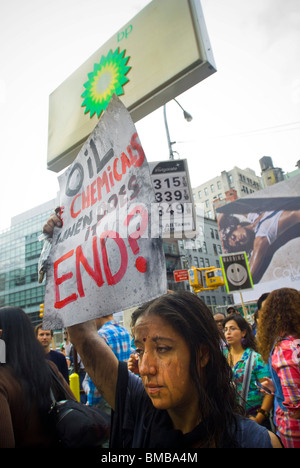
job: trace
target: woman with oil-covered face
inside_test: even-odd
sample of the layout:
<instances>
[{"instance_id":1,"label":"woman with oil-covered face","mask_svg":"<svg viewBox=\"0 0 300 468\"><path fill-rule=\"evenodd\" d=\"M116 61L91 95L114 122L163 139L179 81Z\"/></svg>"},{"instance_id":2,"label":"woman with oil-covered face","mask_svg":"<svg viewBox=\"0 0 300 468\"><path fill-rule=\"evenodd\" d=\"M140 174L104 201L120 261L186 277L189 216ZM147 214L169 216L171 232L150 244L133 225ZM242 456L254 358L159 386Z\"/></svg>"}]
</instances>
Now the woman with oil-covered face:
<instances>
[{"instance_id":1,"label":"woman with oil-covered face","mask_svg":"<svg viewBox=\"0 0 300 468\"><path fill-rule=\"evenodd\" d=\"M190 430L200 421L200 413L198 405L197 390L196 385L190 375L190 360L191 358L189 348L185 340L167 322L157 315L147 315L139 318L136 323L135 328L135 338L136 352L139 358L139 372L143 382L146 391L154 406L158 409L167 409L175 423L176 428ZM186 421L183 428L181 425L186 418L186 414L192 416L192 421ZM207 359L207 352L206 357L202 359L203 366Z\"/></svg>"},{"instance_id":2,"label":"woman with oil-covered face","mask_svg":"<svg viewBox=\"0 0 300 468\"><path fill-rule=\"evenodd\" d=\"M182 292L164 296L136 310L132 317L132 327L139 363L139 374L143 383L145 391L156 409L166 411L172 423L172 429L185 434L193 434L193 447L206 446L214 447L235 444L233 435L230 431L230 427L234 422L235 418L234 413L239 411L236 402L236 395L231 383L232 374L221 351L219 341L219 332L211 313L202 301L192 293Z\"/></svg>"}]
</instances>

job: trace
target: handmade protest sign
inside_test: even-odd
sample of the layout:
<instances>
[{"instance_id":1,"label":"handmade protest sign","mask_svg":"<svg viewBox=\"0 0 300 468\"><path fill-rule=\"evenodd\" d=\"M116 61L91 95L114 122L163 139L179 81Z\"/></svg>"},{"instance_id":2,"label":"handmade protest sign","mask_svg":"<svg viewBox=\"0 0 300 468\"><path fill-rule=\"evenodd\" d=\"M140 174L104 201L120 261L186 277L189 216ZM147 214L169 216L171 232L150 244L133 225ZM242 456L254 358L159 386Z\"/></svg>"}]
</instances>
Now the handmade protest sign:
<instances>
[{"instance_id":1,"label":"handmade protest sign","mask_svg":"<svg viewBox=\"0 0 300 468\"><path fill-rule=\"evenodd\" d=\"M72 325L94 318L106 315L138 305L167 292L166 270L161 236L159 230L159 216L152 186L148 164L135 127L127 110L117 97L113 96L107 109L71 166L59 178L61 215L64 227L54 229L52 244L46 274L46 285L44 315L44 327L54 329Z\"/></svg>"}]
</instances>

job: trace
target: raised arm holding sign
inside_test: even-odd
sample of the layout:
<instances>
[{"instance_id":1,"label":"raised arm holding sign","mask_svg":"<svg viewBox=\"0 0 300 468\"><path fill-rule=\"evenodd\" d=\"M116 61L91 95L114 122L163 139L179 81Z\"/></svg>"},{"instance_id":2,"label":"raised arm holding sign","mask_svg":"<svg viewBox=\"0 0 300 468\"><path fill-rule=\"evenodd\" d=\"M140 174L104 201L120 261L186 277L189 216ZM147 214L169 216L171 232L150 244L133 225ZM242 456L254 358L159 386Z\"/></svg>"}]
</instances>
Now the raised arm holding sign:
<instances>
[{"instance_id":1,"label":"raised arm holding sign","mask_svg":"<svg viewBox=\"0 0 300 468\"><path fill-rule=\"evenodd\" d=\"M48 261L44 316L44 327L52 329L68 326L141 304L166 292L166 272L162 241L159 231L158 212L151 181L148 164L134 125L128 112L119 99L114 95L106 111L73 163L59 178L60 190L60 215L62 223L61 229L54 229L51 249ZM54 227L50 220L50 224L45 230Z\"/></svg>"}]
</instances>

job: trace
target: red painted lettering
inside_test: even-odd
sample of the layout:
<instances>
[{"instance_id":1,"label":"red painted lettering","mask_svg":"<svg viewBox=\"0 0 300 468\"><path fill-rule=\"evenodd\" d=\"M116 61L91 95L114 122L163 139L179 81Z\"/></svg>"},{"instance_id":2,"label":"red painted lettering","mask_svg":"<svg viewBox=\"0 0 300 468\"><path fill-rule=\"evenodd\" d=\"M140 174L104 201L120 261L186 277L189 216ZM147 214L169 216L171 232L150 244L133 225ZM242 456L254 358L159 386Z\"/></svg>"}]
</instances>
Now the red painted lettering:
<instances>
[{"instance_id":1,"label":"red painted lettering","mask_svg":"<svg viewBox=\"0 0 300 468\"><path fill-rule=\"evenodd\" d=\"M113 171L114 177L116 181L121 181L122 177L122 172L120 175L117 171L117 165L119 161L119 160L117 157L114 161L113 166Z\"/></svg>"},{"instance_id":2,"label":"red painted lettering","mask_svg":"<svg viewBox=\"0 0 300 468\"><path fill-rule=\"evenodd\" d=\"M102 179L99 176L96 181L97 182L98 200L100 201L102 198L102 188L105 184L107 195L110 191L110 188L108 179L106 171L103 172Z\"/></svg>"},{"instance_id":3,"label":"red painted lettering","mask_svg":"<svg viewBox=\"0 0 300 468\"><path fill-rule=\"evenodd\" d=\"M96 193L96 182L97 184L96 179L93 183L92 181L91 188L91 205L93 206L98 201L96 195L95 197Z\"/></svg>"},{"instance_id":4,"label":"red painted lettering","mask_svg":"<svg viewBox=\"0 0 300 468\"><path fill-rule=\"evenodd\" d=\"M86 189L86 194L84 190L83 189L82 196L82 209L88 208L90 205L90 186L88 185Z\"/></svg>"},{"instance_id":5,"label":"red painted lettering","mask_svg":"<svg viewBox=\"0 0 300 468\"><path fill-rule=\"evenodd\" d=\"M134 156L132 150L131 146L127 146L127 151L129 155L130 159L131 165L134 165L135 161L136 163L137 157L135 154Z\"/></svg>"},{"instance_id":6,"label":"red painted lettering","mask_svg":"<svg viewBox=\"0 0 300 468\"><path fill-rule=\"evenodd\" d=\"M131 166L130 159L129 161L127 154L123 152L121 156L122 172L123 175L126 174L127 170L128 167L128 170Z\"/></svg>"},{"instance_id":7,"label":"red painted lettering","mask_svg":"<svg viewBox=\"0 0 300 468\"><path fill-rule=\"evenodd\" d=\"M128 263L128 256L126 246L124 241L117 232L111 231L106 231L101 234L100 239L103 262L104 271L107 279L108 285L114 285L118 283L123 277L125 275ZM113 275L112 274L109 264L108 257L107 249L106 245L107 239L112 239L115 241L119 248L121 258L119 271Z\"/></svg>"},{"instance_id":8,"label":"red painted lettering","mask_svg":"<svg viewBox=\"0 0 300 468\"><path fill-rule=\"evenodd\" d=\"M61 257L61 258L54 262L54 279L55 297L56 301L54 305L55 308L60 309L64 307L66 305L76 300L77 299L77 295L78 294L74 293L62 300L60 298L59 286L64 282L69 279L73 278L73 274L74 273L70 272L60 277L58 277L58 268L59 264L71 257L73 256L74 250L71 250L71 251Z\"/></svg>"},{"instance_id":9,"label":"red painted lettering","mask_svg":"<svg viewBox=\"0 0 300 468\"><path fill-rule=\"evenodd\" d=\"M136 133L134 133L131 139L131 145L133 149L137 150L139 157L135 164L135 167L140 167L143 163L145 158L145 154L141 145L137 140L138 138L138 134Z\"/></svg>"},{"instance_id":10,"label":"red painted lettering","mask_svg":"<svg viewBox=\"0 0 300 468\"><path fill-rule=\"evenodd\" d=\"M80 268L80 264L82 264L89 276L93 279L100 288L104 283L100 263L98 248L97 245L98 239L95 235L93 238L93 248L92 246L93 251L94 269L92 269L83 253L81 245L76 248L76 275L78 292L81 298L85 296Z\"/></svg>"}]
</instances>

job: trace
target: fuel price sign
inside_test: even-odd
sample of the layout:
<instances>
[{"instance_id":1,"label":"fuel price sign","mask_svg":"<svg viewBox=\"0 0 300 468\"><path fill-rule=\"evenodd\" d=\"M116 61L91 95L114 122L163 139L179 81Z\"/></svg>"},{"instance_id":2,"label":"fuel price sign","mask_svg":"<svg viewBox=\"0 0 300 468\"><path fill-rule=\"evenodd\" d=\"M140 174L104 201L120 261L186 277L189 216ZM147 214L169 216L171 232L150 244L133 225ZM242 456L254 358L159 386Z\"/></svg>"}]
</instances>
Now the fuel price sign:
<instances>
[{"instance_id":1,"label":"fuel price sign","mask_svg":"<svg viewBox=\"0 0 300 468\"><path fill-rule=\"evenodd\" d=\"M196 219L192 193L187 163L186 159L181 160L171 160L159 162L149 162L150 173L155 194L155 199L158 204L162 235L163 238L168 238L172 235L176 238L193 238L196 234Z\"/></svg>"}]
</instances>

